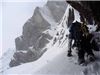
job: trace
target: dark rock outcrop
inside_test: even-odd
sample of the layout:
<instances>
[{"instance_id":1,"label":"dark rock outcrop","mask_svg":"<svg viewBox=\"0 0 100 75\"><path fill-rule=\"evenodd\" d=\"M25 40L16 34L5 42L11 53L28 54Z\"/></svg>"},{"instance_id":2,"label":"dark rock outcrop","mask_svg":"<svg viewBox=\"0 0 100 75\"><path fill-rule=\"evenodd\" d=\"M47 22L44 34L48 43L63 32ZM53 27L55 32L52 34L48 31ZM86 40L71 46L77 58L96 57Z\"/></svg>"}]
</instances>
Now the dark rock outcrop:
<instances>
[{"instance_id":1,"label":"dark rock outcrop","mask_svg":"<svg viewBox=\"0 0 100 75\"><path fill-rule=\"evenodd\" d=\"M99 9L100 5L100 1L68 1L66 0L67 4L68 3L79 12L82 18L81 20L84 22L85 18L89 24L93 24L93 20L98 26L97 31L100 31L100 7Z\"/></svg>"}]
</instances>

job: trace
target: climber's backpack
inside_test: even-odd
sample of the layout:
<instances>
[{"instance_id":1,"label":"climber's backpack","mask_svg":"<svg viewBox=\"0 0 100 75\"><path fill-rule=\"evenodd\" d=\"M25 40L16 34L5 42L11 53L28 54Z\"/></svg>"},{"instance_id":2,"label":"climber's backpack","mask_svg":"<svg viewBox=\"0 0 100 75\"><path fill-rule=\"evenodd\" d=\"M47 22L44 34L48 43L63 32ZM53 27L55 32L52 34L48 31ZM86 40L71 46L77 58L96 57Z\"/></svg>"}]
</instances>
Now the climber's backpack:
<instances>
[{"instance_id":1,"label":"climber's backpack","mask_svg":"<svg viewBox=\"0 0 100 75\"><path fill-rule=\"evenodd\" d=\"M81 40L82 39L83 33L81 30L81 23L80 23L76 21L77 22L72 23L72 24L69 29L70 35L69 33L69 38L76 40Z\"/></svg>"}]
</instances>

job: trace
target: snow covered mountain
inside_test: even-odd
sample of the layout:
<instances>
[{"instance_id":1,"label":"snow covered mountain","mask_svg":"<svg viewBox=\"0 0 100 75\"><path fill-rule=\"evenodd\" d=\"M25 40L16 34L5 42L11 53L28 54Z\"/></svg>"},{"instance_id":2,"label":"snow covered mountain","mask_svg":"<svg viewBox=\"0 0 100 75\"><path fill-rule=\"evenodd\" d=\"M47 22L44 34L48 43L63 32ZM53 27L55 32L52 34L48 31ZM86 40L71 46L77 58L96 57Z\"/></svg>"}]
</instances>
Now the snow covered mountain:
<instances>
[{"instance_id":1,"label":"snow covered mountain","mask_svg":"<svg viewBox=\"0 0 100 75\"><path fill-rule=\"evenodd\" d=\"M67 5L64 1L48 1L46 5L43 7L37 7L34 12L33 16L24 24L23 28L22 35L16 38L15 41L16 47L16 51L13 56L14 59L11 60L10 65L11 67L19 65L23 63L34 61L38 59L47 49L45 47L48 42L49 44L49 40L51 40L53 35L54 35L55 31L55 29L54 29L57 25L56 23L61 19L66 9Z\"/></svg>"},{"instance_id":2,"label":"snow covered mountain","mask_svg":"<svg viewBox=\"0 0 100 75\"><path fill-rule=\"evenodd\" d=\"M41 59L36 60L36 61L20 65L21 66L14 67L10 69L5 71L6 72L3 72L4 75L11 74L21 75L25 74L26 75L42 75L40 74L45 75L49 74L52 75L50 74L57 75L99 75L100 73L100 52L94 52L96 56L99 59L93 63L89 63L87 66L83 66L83 67L79 65L75 64L77 60L76 61L77 57L75 50L74 52L73 50L73 57L69 58L68 58L66 54L67 54L67 49L68 45L67 47L68 40L67 35L69 34L68 30L68 26L67 26L69 14L70 10L72 10L72 8L69 4L68 6L65 13L60 22L59 24L58 22L58 26L54 27L56 28L56 33L54 37L53 35L53 39L44 47L48 49L47 50L40 58ZM77 15L78 13L74 8L74 14L75 16L74 20L79 18L79 16L76 17L76 13ZM98 34L100 34L99 32ZM100 39L100 36L99 37Z\"/></svg>"},{"instance_id":3,"label":"snow covered mountain","mask_svg":"<svg viewBox=\"0 0 100 75\"><path fill-rule=\"evenodd\" d=\"M9 50L3 55L1 60L0 60L2 67L1 65L0 72L5 70L9 68L10 65L10 67L14 66L21 65L21 64L37 60L47 49L45 47L46 44L49 43L50 39L52 39L52 37L55 33L53 32L55 31L54 28L57 24L55 23L60 20L62 17L66 9L67 5L66 3L62 1L63 2L55 1L48 1L46 5L43 7L37 7L34 12L34 13L30 19L29 18L25 24L24 23L23 30L23 35L20 36L15 39L16 46L16 50L12 51L14 50ZM57 14L54 13L56 12ZM6 63L5 61L6 59ZM53 17L54 16L56 17ZM13 54L10 54L11 53Z\"/></svg>"},{"instance_id":4,"label":"snow covered mountain","mask_svg":"<svg viewBox=\"0 0 100 75\"><path fill-rule=\"evenodd\" d=\"M67 37L69 33L68 30L69 25L75 20L81 21L80 20L80 16L78 11L77 11L69 5L67 5L63 6L63 3L65 4L65 2L54 2L52 3L48 2L47 5L49 6L45 6L42 8L36 8L36 9L33 16L26 22L23 28L23 35L17 38L16 37L15 43L16 41L16 47L17 51L14 53L13 58L10 63L11 68L2 72L4 75L11 74L24 75L22 74L35 75L41 75L41 74L45 75L49 74L64 75L99 75L100 73L100 52L95 52L95 54L98 59L96 62L88 64L88 66L82 67L78 65L75 65L77 57L77 56L74 50L73 55L73 57L69 58L66 56L67 52L68 39ZM100 39L100 36L96 37L98 38L97 41ZM98 33L95 35L100 35L100 33ZM16 66L17 67L14 67L12 66ZM64 9L66 11L63 11ZM20 66L17 66L18 64ZM48 4L50 3L50 5ZM61 14L60 12L61 10ZM56 11L56 15L55 13ZM63 10L62 9L63 7ZM45 41L47 42L44 42Z\"/></svg>"}]
</instances>

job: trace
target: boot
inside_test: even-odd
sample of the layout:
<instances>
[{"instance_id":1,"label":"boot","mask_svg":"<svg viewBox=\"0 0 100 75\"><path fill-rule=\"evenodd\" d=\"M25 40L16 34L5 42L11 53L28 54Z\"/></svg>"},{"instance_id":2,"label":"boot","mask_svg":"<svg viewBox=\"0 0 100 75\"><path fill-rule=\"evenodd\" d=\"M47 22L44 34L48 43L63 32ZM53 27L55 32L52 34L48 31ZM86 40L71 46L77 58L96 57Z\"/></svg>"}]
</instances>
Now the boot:
<instances>
[{"instance_id":1,"label":"boot","mask_svg":"<svg viewBox=\"0 0 100 75\"><path fill-rule=\"evenodd\" d=\"M68 51L67 56L70 57L72 56L72 52L70 51Z\"/></svg>"},{"instance_id":2,"label":"boot","mask_svg":"<svg viewBox=\"0 0 100 75\"><path fill-rule=\"evenodd\" d=\"M78 62L78 64L83 66L87 65L86 64L84 59L80 59L79 57Z\"/></svg>"},{"instance_id":3,"label":"boot","mask_svg":"<svg viewBox=\"0 0 100 75\"><path fill-rule=\"evenodd\" d=\"M72 43L72 39L69 38L68 47L68 51L67 56L70 57L72 56L72 49L71 51Z\"/></svg>"},{"instance_id":4,"label":"boot","mask_svg":"<svg viewBox=\"0 0 100 75\"><path fill-rule=\"evenodd\" d=\"M88 58L90 62L96 61L94 60L96 59L95 56L91 54L92 55L88 55Z\"/></svg>"},{"instance_id":5,"label":"boot","mask_svg":"<svg viewBox=\"0 0 100 75\"><path fill-rule=\"evenodd\" d=\"M85 65L85 61L84 57L85 53L83 49L79 49L78 52L78 64L81 65Z\"/></svg>"}]
</instances>

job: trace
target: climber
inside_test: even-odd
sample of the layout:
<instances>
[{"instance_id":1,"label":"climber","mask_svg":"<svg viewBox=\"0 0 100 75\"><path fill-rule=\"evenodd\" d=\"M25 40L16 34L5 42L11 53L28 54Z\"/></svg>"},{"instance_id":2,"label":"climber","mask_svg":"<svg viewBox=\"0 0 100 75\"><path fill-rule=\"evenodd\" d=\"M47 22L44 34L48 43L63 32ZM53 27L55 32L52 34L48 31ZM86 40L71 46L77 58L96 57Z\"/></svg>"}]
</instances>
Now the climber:
<instances>
[{"instance_id":1,"label":"climber","mask_svg":"<svg viewBox=\"0 0 100 75\"><path fill-rule=\"evenodd\" d=\"M81 26L79 22L75 21L77 22L72 23L72 24L69 28L69 36L68 49L68 56L72 56L71 52L73 51L71 50L72 44L73 39L74 41L74 45L77 45L76 41L78 40L76 39L80 40L82 36L83 33L79 31L80 28L79 27ZM81 36L78 36L79 35Z\"/></svg>"},{"instance_id":2,"label":"climber","mask_svg":"<svg viewBox=\"0 0 100 75\"><path fill-rule=\"evenodd\" d=\"M71 27L70 25L69 33L70 31L69 38L68 48L68 52L67 56L70 56L68 57L72 56L72 50L71 49L72 45L72 41L74 40L76 44L75 45L77 46L78 52L78 63L81 64L85 63L85 59L84 58L86 52L90 61L94 61L95 57L94 56L90 42L90 41L92 37L92 36L93 35L89 34L88 29L86 26L87 25L84 25L76 21L77 22L72 23Z\"/></svg>"}]
</instances>

